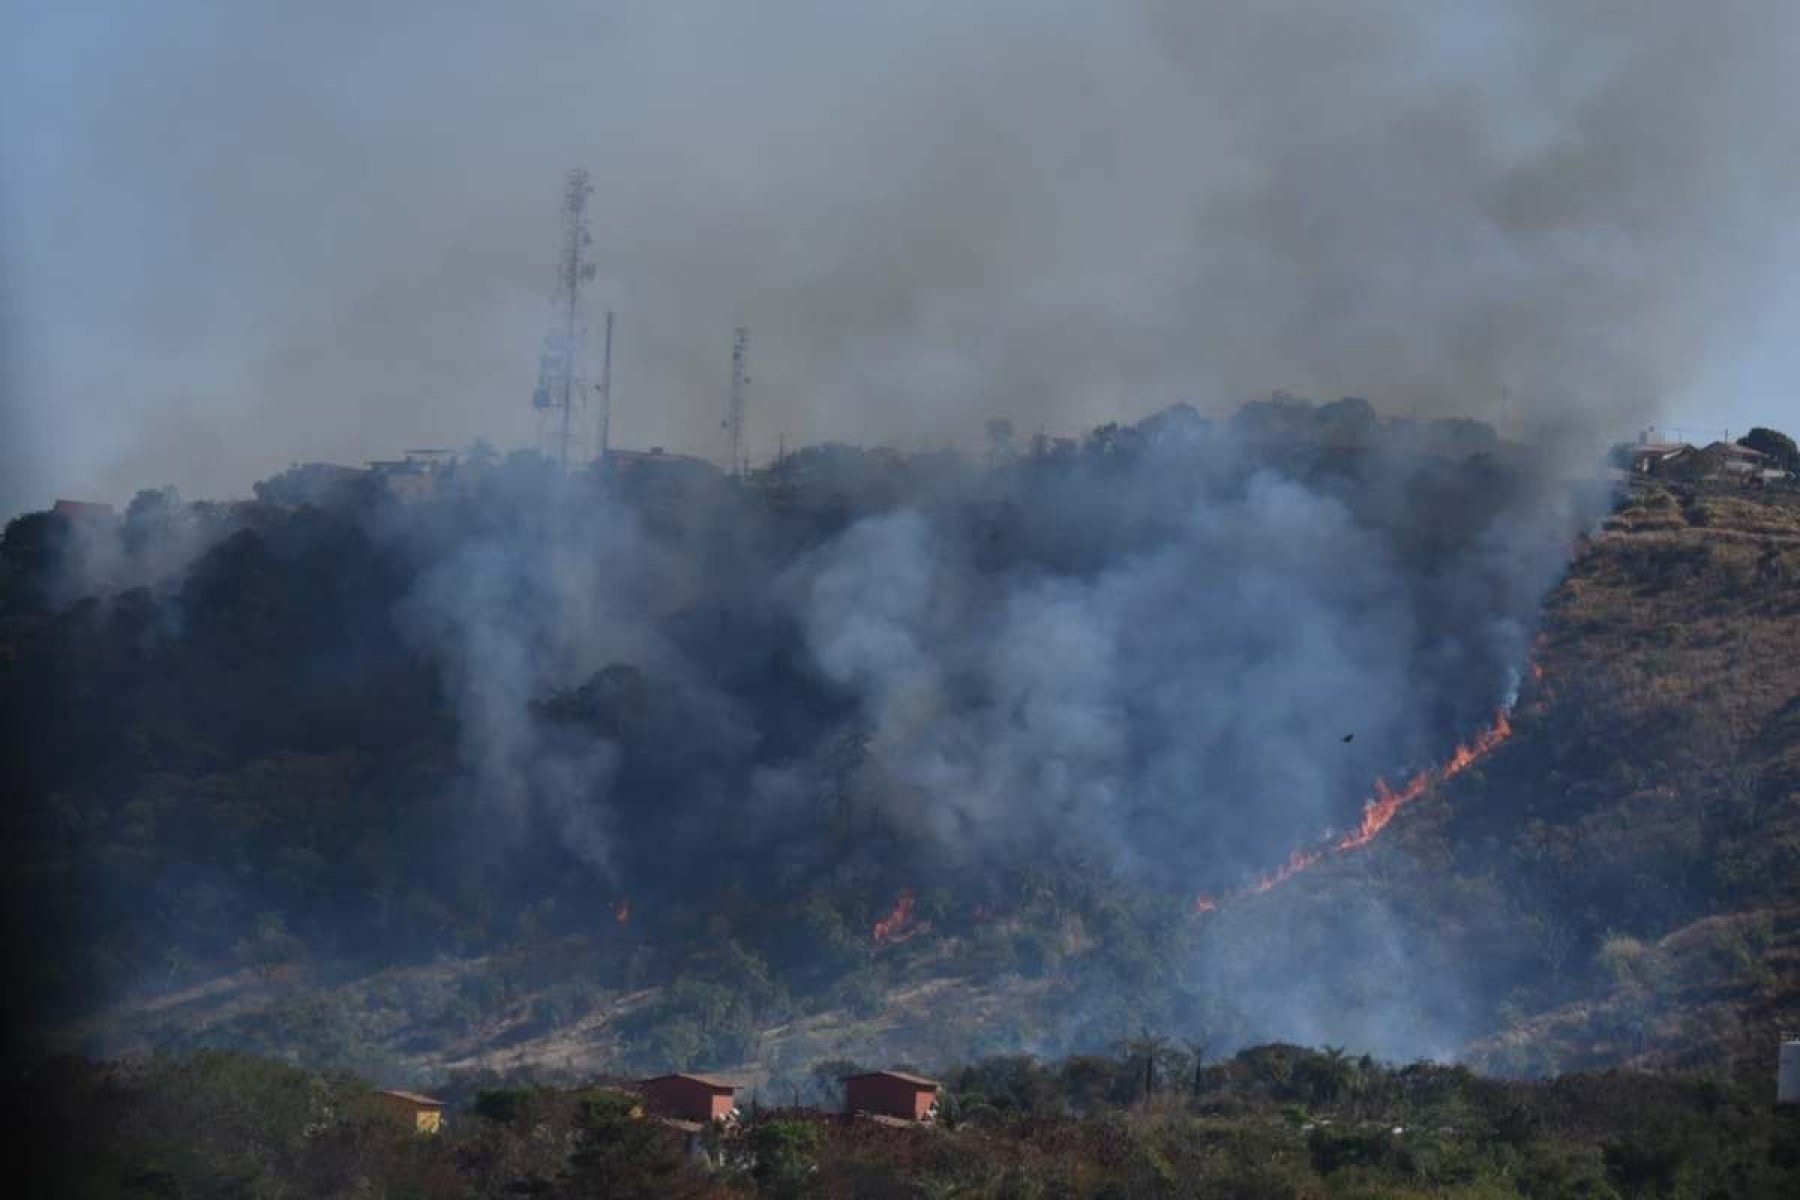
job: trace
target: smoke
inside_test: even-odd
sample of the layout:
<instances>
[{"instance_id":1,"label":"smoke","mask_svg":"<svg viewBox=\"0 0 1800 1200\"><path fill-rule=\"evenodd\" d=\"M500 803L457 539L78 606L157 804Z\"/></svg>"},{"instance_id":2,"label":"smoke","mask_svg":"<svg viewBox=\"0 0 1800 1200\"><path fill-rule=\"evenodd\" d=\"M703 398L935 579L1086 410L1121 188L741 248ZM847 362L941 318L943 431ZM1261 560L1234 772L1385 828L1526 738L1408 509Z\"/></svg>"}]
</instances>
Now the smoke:
<instances>
[{"instance_id":1,"label":"smoke","mask_svg":"<svg viewBox=\"0 0 1800 1200\"><path fill-rule=\"evenodd\" d=\"M585 505L549 486L537 464L514 462L496 472L478 496L461 504L390 510L384 515L385 533L397 547L427 547L423 569L395 615L397 626L422 655L441 666L447 693L456 710L465 793L461 798L477 829L497 831L503 841L523 838L534 821L546 820L565 849L604 878L615 877L612 813L605 802L617 763L617 750L608 740L575 736L539 715L535 704L558 690L572 690L605 665L621 661L664 674L681 670L652 621L630 603L635 596L669 587L678 569L668 552L643 536L629 508ZM712 722L712 737L727 737L727 721Z\"/></svg>"},{"instance_id":2,"label":"smoke","mask_svg":"<svg viewBox=\"0 0 1800 1200\"><path fill-rule=\"evenodd\" d=\"M385 510L389 536L421 564L396 622L418 651L441 666L466 771L455 824L497 855L544 832L610 895L630 895L650 914L705 902L687 880L716 880L778 906L822 879L877 881L1001 899L1029 864L1081 874L1185 910L1195 896L1241 890L1299 846L1354 828L1373 780L1432 764L1514 698L1541 599L1600 500L1491 459L1419 454L1429 430L1370 424L1350 449L1330 445L1331 420L1361 409L1286 400L1277 411L1328 439L1273 443L1249 435L1268 415L1256 405L1228 427L1179 414L1026 456L1000 449L992 467L809 449L785 468L799 503L703 481L677 494L590 491L517 459L434 504ZM1377 889L1328 919L1268 907L1225 923L1195 988L1214 998L1214 1031L1337 1041L1400 1056L1445 1052L1476 1027L1456 950ZM1039 1035L1043 1045L1080 1045L1101 1017L1084 1001ZM1337 983L1295 988L1288 956L1301 950Z\"/></svg>"},{"instance_id":3,"label":"smoke","mask_svg":"<svg viewBox=\"0 0 1800 1200\"><path fill-rule=\"evenodd\" d=\"M817 535L766 504L708 484L658 502L558 486L527 458L484 473L440 503L383 509L381 539L417 567L395 623L411 647L439 666L456 716L471 813L499 814L515 839L546 822L567 849L614 885L655 889L663 875L769 851L816 867L828 841L812 824L824 796L845 789L894 869L959 874L1016 865L1025 853L1090 864L1173 896L1232 890L1277 863L1296 842L1351 823L1374 774L1432 760L1515 692L1539 598L1560 570L1564 543L1593 513L1574 495L1476 461L1455 467L1369 429L1370 445L1323 473L1265 465L1270 448L1227 428L1164 422L982 469L924 460L898 466L852 453L832 477L811 450L789 469L810 506L849 486L839 527Z\"/></svg>"},{"instance_id":4,"label":"smoke","mask_svg":"<svg viewBox=\"0 0 1800 1200\"><path fill-rule=\"evenodd\" d=\"M990 415L1058 432L1188 399L1216 408L1270 388L1378 397L1390 411L1480 412L1504 427L1617 431L1671 403L1741 427L1789 372L1777 347L1796 244L1780 207L1800 167L1770 115L1793 109L1787 6L1563 5L1431 7L1408 4L1035 4L878 6L590 4L285 7L194 2L104 11L32 4L10 21L0 79L0 193L7 512L68 493L118 501L147 483L227 495L293 460L361 461L416 444L529 443L528 393L549 292L561 172L584 163L595 177L592 313L619 310L617 440L715 453L732 325L753 327L752 450L767 456L778 438L924 444L970 439Z\"/></svg>"},{"instance_id":5,"label":"smoke","mask_svg":"<svg viewBox=\"0 0 1800 1200\"><path fill-rule=\"evenodd\" d=\"M868 751L896 796L918 798L899 812L941 858L1006 863L1031 846L1055 856L1098 858L1123 875L1177 893L1225 890L1274 865L1298 839L1344 823L1375 772L1435 758L1514 696L1539 598L1559 572L1567 539L1590 515L1574 496L1528 494L1495 477L1448 485L1405 455L1385 456L1334 483L1256 467L1260 450L1221 430L1177 451L1163 445L1128 469L1086 466L1059 473L1023 473L982 507L951 503L868 517L809 556L786 580L813 664L854 698L870 730Z\"/></svg>"},{"instance_id":6,"label":"smoke","mask_svg":"<svg viewBox=\"0 0 1800 1200\"><path fill-rule=\"evenodd\" d=\"M502 944L514 925L590 938L625 897L662 973L730 961L816 1005L854 966L873 971L867 931L905 888L919 899L913 949L940 955L938 970L973 970L990 919L1067 945L1066 1003L1028 1033L1037 1049L1091 1048L1136 1022L1189 1022L1204 1002L1212 1031L1233 1038L1305 1036L1401 1056L1443 1051L1480 1029L1491 986L1398 887L1346 885L1340 912L1306 888L1223 908L1192 930L1196 897L1240 894L1290 853L1355 829L1376 776L1403 781L1485 725L1516 690L1542 598L1605 497L1559 481L1539 453L1466 421L1380 423L1366 403L1279 397L1212 424L1185 408L1022 449L997 428L987 461L812 446L743 481L659 455L569 475L530 453L434 472L434 494L391 495L377 478L294 471L261 487L254 505L189 505L148 493L116 527L44 516L8 531L4 590L26 652L7 699L83 755L37 773L107 812L163 812L156 825L128 825L138 863L181 863L231 896L230 912L271 915L320 956L395 958ZM158 952L142 913L191 911L177 871L145 870L148 883L96 884L91 907L118 923L76 941ZM355 773L315 815L281 782L289 760ZM193 794L233 798L228 861L212 862L213 831L171 800ZM290 834L321 866L305 889L236 866L285 852ZM204 936L232 953L249 939L223 919ZM107 697L104 710L37 701L38 694ZM369 894L406 896L401 916L365 904ZM279 822L244 819L287 803Z\"/></svg>"},{"instance_id":7,"label":"smoke","mask_svg":"<svg viewBox=\"0 0 1800 1200\"><path fill-rule=\"evenodd\" d=\"M1166 541L1103 562L1090 574L1063 575L1029 563L1004 573L980 574L959 554L958 531L910 512L860 523L818 557L804 616L809 646L827 677L857 693L874 731L870 750L891 777L929 800L920 816L938 852L1006 858L1020 843L1103 855L1127 874L1169 887L1215 885L1201 872L1219 859L1258 864L1278 856L1297 831L1328 821L1354 777L1354 766L1332 760L1342 726L1353 723L1379 740L1392 733L1407 686L1413 623L1381 540L1357 529L1343 506L1275 476L1255 476L1242 496L1192 502L1175 520ZM1280 795L1280 819L1253 812Z\"/></svg>"},{"instance_id":8,"label":"smoke","mask_svg":"<svg viewBox=\"0 0 1800 1200\"><path fill-rule=\"evenodd\" d=\"M1479 416L1537 446L1542 473L1674 405L1743 426L1784 369L1796 240L1782 207L1800 172L1776 115L1793 111L1795 10L1763 5L1509 6L1020 2L978 6L383 5L162 4L153 12L31 9L0 40L0 503L9 513L64 493L117 501L146 484L231 495L292 461L383 458L406 446L531 442L528 396L547 309L562 171L594 171L591 315L620 313L614 442L716 453L732 326L752 327L751 452L820 441L968 446L991 417L1054 435L1191 402L1216 416L1269 389L1373 396L1387 413ZM841 505L795 515L712 492L678 513L557 488L513 462L446 503L383 513L377 535L415 574L386 623L439 673L461 760L454 826L501 849L541 828L607 888L641 896L723 864L746 891L842 871L919 888L1039 861L1075 861L1179 900L1240 885L1322 830L1351 824L1372 776L1432 760L1513 692L1540 596L1594 510L1532 476L1410 453L1444 431L1393 429L1354 469L1281 461L1252 426L1129 453L1044 453L983 473L919 456L896 470L852 456ZM1373 901L1337 926L1343 945L1310 944L1278 919L1212 960L1246 1021L1403 1053L1454 1041L1468 1015L1454 954ZM86 551L77 579L165 582L222 535L210 526L167 552ZM1330 988L1256 979L1268 946L1284 943L1380 983L1357 1009Z\"/></svg>"}]
</instances>

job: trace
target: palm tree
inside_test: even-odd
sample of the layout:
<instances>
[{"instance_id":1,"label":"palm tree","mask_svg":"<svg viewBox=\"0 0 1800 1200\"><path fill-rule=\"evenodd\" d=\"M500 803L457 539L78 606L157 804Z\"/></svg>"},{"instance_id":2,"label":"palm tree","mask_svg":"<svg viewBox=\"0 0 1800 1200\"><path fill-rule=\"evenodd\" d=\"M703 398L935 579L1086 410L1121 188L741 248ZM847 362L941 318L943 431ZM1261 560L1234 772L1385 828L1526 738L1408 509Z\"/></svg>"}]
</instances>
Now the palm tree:
<instances>
[{"instance_id":1,"label":"palm tree","mask_svg":"<svg viewBox=\"0 0 1800 1200\"><path fill-rule=\"evenodd\" d=\"M1314 1059L1312 1064L1313 1088L1319 1100L1328 1103L1336 1100L1346 1092L1353 1090L1359 1074L1356 1062L1350 1058L1342 1047L1326 1046L1322 1054Z\"/></svg>"}]
</instances>

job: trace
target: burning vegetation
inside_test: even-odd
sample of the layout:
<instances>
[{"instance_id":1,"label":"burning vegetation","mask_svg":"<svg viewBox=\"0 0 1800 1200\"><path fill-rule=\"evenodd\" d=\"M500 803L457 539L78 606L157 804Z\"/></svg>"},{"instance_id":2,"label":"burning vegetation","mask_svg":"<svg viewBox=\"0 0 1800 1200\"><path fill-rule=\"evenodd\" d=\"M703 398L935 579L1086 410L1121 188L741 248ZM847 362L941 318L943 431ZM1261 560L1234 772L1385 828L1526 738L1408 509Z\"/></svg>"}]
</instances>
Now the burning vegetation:
<instances>
[{"instance_id":1,"label":"burning vegetation","mask_svg":"<svg viewBox=\"0 0 1800 1200\"><path fill-rule=\"evenodd\" d=\"M654 463L565 477L533 454L444 465L429 496L351 480L322 493L271 480L255 504L209 507L149 493L110 524L34 516L7 529L8 702L36 751L19 764L39 798L65 797L135 849L84 833L71 853L115 862L106 892L45 925L42 988L124 989L179 945L177 983L253 963L397 964L580 936L559 966L601 981L689 982L630 1015L620 1034L660 1066L746 1054L761 1024L799 1007L877 1004L883 973L947 952L994 970L1092 981L1061 1008L1071 1049L1102 1023L1118 977L1143 979L1145 1003L1174 1003L1189 985L1156 904L1205 880L1230 881L1183 905L1207 913L1370 842L1416 798L1494 752L1508 732L1504 717L1436 766L1345 811L1375 762L1428 761L1504 697L1531 645L1536 603L1601 494L1553 486L1466 428L1380 420L1365 403L1274 397L1220 423L1184 406L1077 439L997 444L983 462L809 446L741 479ZM1234 984L1229 1020L1302 1023ZM580 1005L560 998L512 1019L532 1029ZM108 982L52 964L91 953ZM1385 929L1340 938L1347 963ZM1340 838L1307 843L1305 831L1354 823ZM868 899L909 882L872 921ZM172 914L146 941L143 912Z\"/></svg>"},{"instance_id":2,"label":"burning vegetation","mask_svg":"<svg viewBox=\"0 0 1800 1200\"><path fill-rule=\"evenodd\" d=\"M1450 757L1438 766L1418 772L1397 792L1383 779L1377 779L1373 796L1364 802L1363 815L1358 828L1325 845L1294 849L1279 867L1260 876L1249 888L1223 896L1224 901L1244 894L1265 894L1332 856L1364 847L1376 839L1405 807L1489 756L1513 734L1509 713L1503 709L1496 713L1493 723L1469 742L1458 744ZM1219 910L1221 898L1202 893L1194 902L1194 913L1201 915ZM1541 679L1541 671L1532 663L1533 679Z\"/></svg>"},{"instance_id":3,"label":"burning vegetation","mask_svg":"<svg viewBox=\"0 0 1800 1200\"><path fill-rule=\"evenodd\" d=\"M902 889L891 912L876 922L873 928L873 939L878 944L904 940L917 931L913 924L913 914L915 903L915 896L911 889Z\"/></svg>"}]
</instances>

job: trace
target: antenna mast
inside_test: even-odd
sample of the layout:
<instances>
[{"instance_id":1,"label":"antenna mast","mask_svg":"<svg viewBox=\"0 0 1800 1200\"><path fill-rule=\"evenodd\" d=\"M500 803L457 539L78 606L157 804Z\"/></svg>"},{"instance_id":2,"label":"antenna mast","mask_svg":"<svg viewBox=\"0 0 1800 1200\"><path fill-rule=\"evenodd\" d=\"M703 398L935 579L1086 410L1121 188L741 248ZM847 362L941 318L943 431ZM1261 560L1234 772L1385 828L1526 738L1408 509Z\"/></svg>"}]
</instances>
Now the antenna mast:
<instances>
[{"instance_id":1,"label":"antenna mast","mask_svg":"<svg viewBox=\"0 0 1800 1200\"><path fill-rule=\"evenodd\" d=\"M610 441L610 421L612 409L611 384L614 313L609 310L605 319L601 382L595 386L599 397L598 436L598 449L597 460L604 463L608 456Z\"/></svg>"},{"instance_id":2,"label":"antenna mast","mask_svg":"<svg viewBox=\"0 0 1800 1200\"><path fill-rule=\"evenodd\" d=\"M722 425L727 430L729 442L728 473L741 476L747 468L744 450L744 419L747 388L750 381L747 368L749 329L741 326L734 330L732 357L732 371L726 417Z\"/></svg>"},{"instance_id":3,"label":"antenna mast","mask_svg":"<svg viewBox=\"0 0 1800 1200\"><path fill-rule=\"evenodd\" d=\"M587 226L586 205L593 188L586 170L574 169L567 174L562 209L562 232L552 324L541 349L539 376L532 402L538 414L540 445L566 470L571 444L580 434L575 412L586 403L579 379L579 353L586 331L580 308L580 286L595 276L596 266L587 260L587 247L591 241Z\"/></svg>"}]
</instances>

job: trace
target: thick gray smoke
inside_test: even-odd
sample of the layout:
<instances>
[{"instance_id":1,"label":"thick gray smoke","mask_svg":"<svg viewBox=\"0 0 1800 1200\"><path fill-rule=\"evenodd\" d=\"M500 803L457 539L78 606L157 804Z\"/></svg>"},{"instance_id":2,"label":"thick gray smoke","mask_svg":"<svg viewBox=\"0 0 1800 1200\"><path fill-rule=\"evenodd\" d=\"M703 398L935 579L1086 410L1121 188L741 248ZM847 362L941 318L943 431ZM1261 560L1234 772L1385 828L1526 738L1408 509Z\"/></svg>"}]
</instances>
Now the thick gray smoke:
<instances>
[{"instance_id":1,"label":"thick gray smoke","mask_svg":"<svg viewBox=\"0 0 1800 1200\"><path fill-rule=\"evenodd\" d=\"M1390 411L1479 412L1503 426L1625 427L1666 403L1711 426L1777 417L1796 245L1784 207L1800 169L1778 117L1796 107L1789 57L1800 19L1792 5L1279 3L755 4L269 5L187 1L148 6L24 5L0 43L0 381L6 412L3 508L10 513L66 493L120 502L141 486L172 483L190 495L231 494L293 460L360 461L414 445L527 444L532 370L547 311L561 172L582 163L596 174L593 311L619 310L618 440L715 453L731 326L753 326L752 449L760 457L789 440L968 441L990 415L1057 432L1186 400L1219 407L1270 388L1379 397Z\"/></svg>"},{"instance_id":2,"label":"thick gray smoke","mask_svg":"<svg viewBox=\"0 0 1800 1200\"><path fill-rule=\"evenodd\" d=\"M957 535L914 512L864 522L820 553L806 585L804 617L810 648L827 677L854 691L873 725L872 753L915 799L914 819L941 853L1004 856L1023 844L1086 849L1133 877L1158 873L1172 886L1187 868L1233 856L1250 865L1277 860L1296 831L1330 821L1357 782L1338 735L1352 725L1381 745L1421 714L1404 706L1415 626L1384 541L1354 525L1344 507L1282 478L1254 477L1242 497L1197 500L1175 516L1169 540L1106 563L1091 576L1025 570L987 577L968 562Z\"/></svg>"},{"instance_id":3,"label":"thick gray smoke","mask_svg":"<svg viewBox=\"0 0 1800 1200\"><path fill-rule=\"evenodd\" d=\"M801 507L784 515L775 479L746 492L705 480L673 502L558 485L517 462L477 479L472 499L388 511L386 536L422 551L422 571L395 617L414 647L441 665L467 771L451 829L474 830L491 852L547 829L609 895L633 895L649 910L693 902L667 894L670 879L737 878L766 905L841 868L847 853L878 886L944 886L963 905L1032 864L1089 872L1184 911L1198 895L1239 891L1298 847L1354 825L1373 780L1433 763L1514 697L1541 599L1597 502L1536 473L1490 460L1415 453L1423 432L1363 425L1347 450L1319 431L1368 410L1353 400L1322 409L1288 400L1215 428L1179 414L1032 455L1003 449L992 467L809 450L790 469ZM1323 924L1331 940L1310 953L1337 981L1299 989L1272 950L1293 938L1277 910L1274 931L1247 945L1236 919L1204 961L1202 991L1230 997L1206 1019L1234 1034L1333 1040L1394 1054L1446 1053L1469 1028L1454 951L1376 894ZM1107 1019L1075 1007L1042 1044L1081 1045L1081 1021ZM1297 431L1290 442L1255 436L1276 415ZM848 456L834 478L820 464L832 453Z\"/></svg>"}]
</instances>

